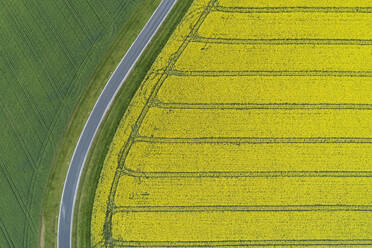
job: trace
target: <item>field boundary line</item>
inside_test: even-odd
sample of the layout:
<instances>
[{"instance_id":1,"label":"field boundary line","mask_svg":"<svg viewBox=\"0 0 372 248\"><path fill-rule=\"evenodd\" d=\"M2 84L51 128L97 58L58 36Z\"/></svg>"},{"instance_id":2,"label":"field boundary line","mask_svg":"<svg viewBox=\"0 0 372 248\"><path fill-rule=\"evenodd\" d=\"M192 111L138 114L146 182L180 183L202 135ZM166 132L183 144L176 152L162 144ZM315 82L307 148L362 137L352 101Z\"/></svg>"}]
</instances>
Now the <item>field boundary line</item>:
<instances>
[{"instance_id":1,"label":"field boundary line","mask_svg":"<svg viewBox=\"0 0 372 248\"><path fill-rule=\"evenodd\" d=\"M221 144L284 144L288 144L292 143L297 144L372 144L372 138L358 137L196 137L192 138L180 137L157 137L137 136L133 142L158 143L164 143L169 144L173 143L186 144L190 143L199 144L203 144L207 143L212 144L216 143Z\"/></svg>"},{"instance_id":2,"label":"field boundary line","mask_svg":"<svg viewBox=\"0 0 372 248\"><path fill-rule=\"evenodd\" d=\"M127 213L148 212L215 212L280 212L297 212L328 211L372 211L372 205L210 205L208 206L117 206L114 210L114 214L123 212Z\"/></svg>"},{"instance_id":3,"label":"field boundary line","mask_svg":"<svg viewBox=\"0 0 372 248\"><path fill-rule=\"evenodd\" d=\"M169 172L165 171L153 172L144 171L132 170L124 166L121 171L121 175L133 177L154 178L205 178L209 177L222 178L267 178L302 177L307 177L320 178L324 177L331 178L363 178L361 177L368 178L372 177L372 171L215 171L193 172Z\"/></svg>"},{"instance_id":4,"label":"field boundary line","mask_svg":"<svg viewBox=\"0 0 372 248\"><path fill-rule=\"evenodd\" d=\"M279 71L259 70L252 70L230 71L197 71L199 70L191 71L186 71L174 69L167 73L171 76L197 76L210 77L233 76L302 76L300 77L307 76L332 77L372 77L372 71L337 71L315 70L288 71L286 70Z\"/></svg>"},{"instance_id":5,"label":"field boundary line","mask_svg":"<svg viewBox=\"0 0 372 248\"><path fill-rule=\"evenodd\" d=\"M243 44L252 45L372 45L372 39L306 39L308 38L296 39L289 38L281 39L249 39L237 38L209 37L195 36L192 40L192 42L204 43L221 44L239 45Z\"/></svg>"},{"instance_id":6,"label":"field boundary line","mask_svg":"<svg viewBox=\"0 0 372 248\"><path fill-rule=\"evenodd\" d=\"M261 110L280 109L287 110L310 109L338 110L372 110L372 104L363 104L341 103L277 103L261 103L263 104L255 103L186 103L164 102L157 100L152 102L152 106L157 108L164 109L206 109L229 110Z\"/></svg>"},{"instance_id":7,"label":"field boundary line","mask_svg":"<svg viewBox=\"0 0 372 248\"><path fill-rule=\"evenodd\" d=\"M362 14L368 13L372 13L372 7L232 7L217 5L211 10L219 12L242 13L296 13L294 12L303 13L358 13Z\"/></svg>"},{"instance_id":8,"label":"field boundary line","mask_svg":"<svg viewBox=\"0 0 372 248\"><path fill-rule=\"evenodd\" d=\"M302 247L309 246L318 246L322 245L337 246L348 246L352 245L357 246L372 246L372 239L320 239L298 240L288 240L282 239L284 240L234 240L212 241L131 241L113 240L115 247L215 247L238 246L253 246L257 247L278 246L298 246Z\"/></svg>"}]
</instances>

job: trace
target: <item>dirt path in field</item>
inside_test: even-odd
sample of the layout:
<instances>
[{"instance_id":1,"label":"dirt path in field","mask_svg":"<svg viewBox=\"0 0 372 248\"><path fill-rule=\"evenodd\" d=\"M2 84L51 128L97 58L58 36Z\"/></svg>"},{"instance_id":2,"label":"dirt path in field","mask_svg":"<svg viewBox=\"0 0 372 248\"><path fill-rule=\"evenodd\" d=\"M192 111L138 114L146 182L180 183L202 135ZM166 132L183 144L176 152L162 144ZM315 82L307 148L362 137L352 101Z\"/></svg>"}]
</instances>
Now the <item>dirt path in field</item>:
<instances>
[{"instance_id":1,"label":"dirt path in field","mask_svg":"<svg viewBox=\"0 0 372 248\"><path fill-rule=\"evenodd\" d=\"M40 239L39 244L40 242L40 248L44 248L45 244L44 234L45 232L44 217L43 215L42 217L41 224Z\"/></svg>"}]
</instances>

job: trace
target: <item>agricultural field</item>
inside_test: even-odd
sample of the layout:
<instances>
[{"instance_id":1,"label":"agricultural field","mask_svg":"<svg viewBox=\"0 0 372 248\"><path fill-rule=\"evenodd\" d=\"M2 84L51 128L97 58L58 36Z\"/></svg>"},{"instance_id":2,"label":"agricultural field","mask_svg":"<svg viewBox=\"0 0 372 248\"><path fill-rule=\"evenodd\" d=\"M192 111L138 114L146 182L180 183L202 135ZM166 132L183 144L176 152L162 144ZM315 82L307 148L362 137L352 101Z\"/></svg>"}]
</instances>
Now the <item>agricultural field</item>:
<instances>
[{"instance_id":1,"label":"agricultural field","mask_svg":"<svg viewBox=\"0 0 372 248\"><path fill-rule=\"evenodd\" d=\"M315 1L295 0L291 1L245 0L194 0L192 5L147 74L121 121L105 160L95 197L91 227L92 243L96 247L202 247L256 246L275 247L355 247L372 245L372 138L372 25L372 3L355 0Z\"/></svg>"},{"instance_id":2,"label":"agricultural field","mask_svg":"<svg viewBox=\"0 0 372 248\"><path fill-rule=\"evenodd\" d=\"M140 0L80 1L40 1L15 0L15 1L0 1L0 89L0 190L1 194L0 209L0 247L39 247L43 198L50 189L46 187L50 170L61 140L70 121L71 115L80 97L87 87L95 72L121 31L123 25L131 20L133 13L138 12L138 8L144 1ZM154 5L149 4L150 11L160 1L151 1ZM46 229L45 232L51 233L57 230ZM54 205L59 206L59 197ZM62 183L55 187L63 187Z\"/></svg>"}]
</instances>

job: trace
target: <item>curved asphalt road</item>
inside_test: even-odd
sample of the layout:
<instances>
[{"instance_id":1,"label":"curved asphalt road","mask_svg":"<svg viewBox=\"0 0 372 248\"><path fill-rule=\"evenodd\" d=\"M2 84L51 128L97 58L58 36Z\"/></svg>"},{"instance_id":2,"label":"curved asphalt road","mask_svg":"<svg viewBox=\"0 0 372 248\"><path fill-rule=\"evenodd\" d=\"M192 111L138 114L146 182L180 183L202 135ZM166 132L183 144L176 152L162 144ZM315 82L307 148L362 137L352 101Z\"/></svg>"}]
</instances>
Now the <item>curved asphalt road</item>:
<instances>
[{"instance_id":1,"label":"curved asphalt road","mask_svg":"<svg viewBox=\"0 0 372 248\"><path fill-rule=\"evenodd\" d=\"M158 7L137 38L127 52L114 72L101 93L89 117L81 134L72 158L64 185L61 201L58 225L58 248L71 248L71 243L73 216L75 200L81 173L89 150L96 133L101 123L115 96L134 65L170 11L177 0L163 0Z\"/></svg>"}]
</instances>

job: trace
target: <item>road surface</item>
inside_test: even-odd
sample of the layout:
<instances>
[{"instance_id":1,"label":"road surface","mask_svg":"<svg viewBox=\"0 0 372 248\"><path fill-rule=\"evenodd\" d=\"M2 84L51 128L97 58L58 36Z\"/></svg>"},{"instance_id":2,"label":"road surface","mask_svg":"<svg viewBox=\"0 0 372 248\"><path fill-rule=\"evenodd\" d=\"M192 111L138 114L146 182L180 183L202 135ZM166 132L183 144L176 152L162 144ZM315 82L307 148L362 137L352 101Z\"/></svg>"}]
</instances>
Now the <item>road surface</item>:
<instances>
[{"instance_id":1,"label":"road surface","mask_svg":"<svg viewBox=\"0 0 372 248\"><path fill-rule=\"evenodd\" d=\"M58 226L58 248L70 248L72 239L72 230L74 206L80 178L86 158L93 140L100 125L115 96L138 59L175 4L177 0L163 0L160 4L128 51L119 64L101 93L85 125L75 149L68 171L63 190L60 207Z\"/></svg>"}]
</instances>

